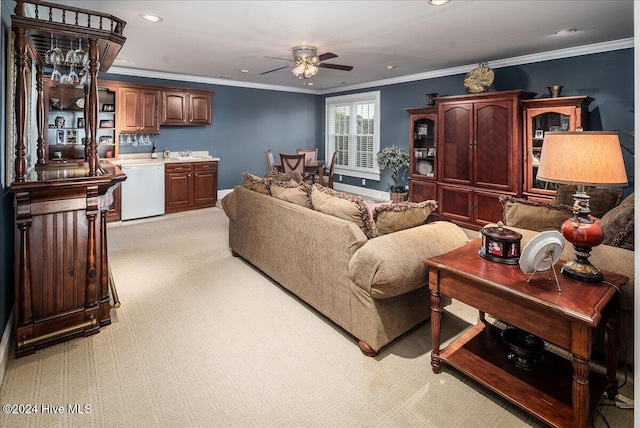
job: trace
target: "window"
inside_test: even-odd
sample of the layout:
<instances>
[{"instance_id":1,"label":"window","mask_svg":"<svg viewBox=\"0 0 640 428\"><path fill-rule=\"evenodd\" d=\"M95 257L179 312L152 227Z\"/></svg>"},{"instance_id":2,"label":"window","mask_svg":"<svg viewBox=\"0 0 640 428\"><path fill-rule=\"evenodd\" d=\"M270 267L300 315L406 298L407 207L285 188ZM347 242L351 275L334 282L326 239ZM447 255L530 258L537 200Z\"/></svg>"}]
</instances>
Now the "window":
<instances>
[{"instance_id":1,"label":"window","mask_svg":"<svg viewBox=\"0 0 640 428\"><path fill-rule=\"evenodd\" d=\"M379 136L380 132L380 91L326 98L326 108L325 151L327 159L337 149L338 153L334 173L374 180L380 180L380 172L375 157L380 148Z\"/></svg>"}]
</instances>

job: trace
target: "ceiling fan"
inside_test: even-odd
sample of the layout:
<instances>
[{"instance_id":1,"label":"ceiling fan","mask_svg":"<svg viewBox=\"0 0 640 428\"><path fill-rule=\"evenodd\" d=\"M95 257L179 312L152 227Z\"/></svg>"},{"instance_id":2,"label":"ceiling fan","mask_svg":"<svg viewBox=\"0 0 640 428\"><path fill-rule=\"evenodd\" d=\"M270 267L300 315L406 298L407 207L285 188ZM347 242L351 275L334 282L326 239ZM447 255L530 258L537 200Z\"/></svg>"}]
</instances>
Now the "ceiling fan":
<instances>
[{"instance_id":1,"label":"ceiling fan","mask_svg":"<svg viewBox=\"0 0 640 428\"><path fill-rule=\"evenodd\" d=\"M319 55L317 53L317 48L312 46L303 45L292 48L293 60L275 57L265 57L268 58L279 59L296 63L295 64L276 68L259 74L262 75L266 74L286 68L293 67L292 72L296 77L308 79L312 77L317 73L319 68L326 68L347 71L351 71L353 66L325 63L324 61L338 57L336 54L329 52Z\"/></svg>"}]
</instances>

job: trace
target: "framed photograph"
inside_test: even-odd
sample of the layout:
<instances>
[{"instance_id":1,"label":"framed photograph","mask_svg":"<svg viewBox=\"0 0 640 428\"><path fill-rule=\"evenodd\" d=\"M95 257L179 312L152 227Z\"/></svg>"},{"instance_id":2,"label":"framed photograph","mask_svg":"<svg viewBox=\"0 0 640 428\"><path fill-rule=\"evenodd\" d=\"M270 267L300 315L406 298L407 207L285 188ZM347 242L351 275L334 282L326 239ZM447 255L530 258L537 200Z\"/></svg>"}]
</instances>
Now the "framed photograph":
<instances>
[{"instance_id":1,"label":"framed photograph","mask_svg":"<svg viewBox=\"0 0 640 428\"><path fill-rule=\"evenodd\" d=\"M112 144L113 142L113 138L114 137L105 135L106 136L100 136L99 139L99 143L102 144Z\"/></svg>"},{"instance_id":2,"label":"framed photograph","mask_svg":"<svg viewBox=\"0 0 640 428\"><path fill-rule=\"evenodd\" d=\"M64 130L58 130L56 133L56 144L61 145L65 144L65 134Z\"/></svg>"},{"instance_id":3,"label":"framed photograph","mask_svg":"<svg viewBox=\"0 0 640 428\"><path fill-rule=\"evenodd\" d=\"M543 139L544 137L544 131L540 129L536 129L535 132L534 138L539 139Z\"/></svg>"},{"instance_id":4,"label":"framed photograph","mask_svg":"<svg viewBox=\"0 0 640 428\"><path fill-rule=\"evenodd\" d=\"M428 124L419 124L417 128L417 133L418 135L423 136L428 135Z\"/></svg>"},{"instance_id":5,"label":"framed photograph","mask_svg":"<svg viewBox=\"0 0 640 428\"><path fill-rule=\"evenodd\" d=\"M83 128L85 127L85 123L84 118L81 117L77 119L77 128Z\"/></svg>"},{"instance_id":6,"label":"framed photograph","mask_svg":"<svg viewBox=\"0 0 640 428\"><path fill-rule=\"evenodd\" d=\"M100 120L99 125L100 128L112 128L116 125L114 125L114 120L108 119L110 120Z\"/></svg>"},{"instance_id":7,"label":"framed photograph","mask_svg":"<svg viewBox=\"0 0 640 428\"><path fill-rule=\"evenodd\" d=\"M66 143L69 144L76 144L77 142L77 131L75 130L67 130L66 133Z\"/></svg>"},{"instance_id":8,"label":"framed photograph","mask_svg":"<svg viewBox=\"0 0 640 428\"><path fill-rule=\"evenodd\" d=\"M556 132L560 131L560 127L558 126L551 126L549 130L551 132Z\"/></svg>"},{"instance_id":9,"label":"framed photograph","mask_svg":"<svg viewBox=\"0 0 640 428\"><path fill-rule=\"evenodd\" d=\"M429 157L433 157L436 156L436 148L428 148L427 152L427 156Z\"/></svg>"},{"instance_id":10,"label":"framed photograph","mask_svg":"<svg viewBox=\"0 0 640 428\"><path fill-rule=\"evenodd\" d=\"M114 104L103 104L102 111L107 112L114 112L115 110Z\"/></svg>"}]
</instances>

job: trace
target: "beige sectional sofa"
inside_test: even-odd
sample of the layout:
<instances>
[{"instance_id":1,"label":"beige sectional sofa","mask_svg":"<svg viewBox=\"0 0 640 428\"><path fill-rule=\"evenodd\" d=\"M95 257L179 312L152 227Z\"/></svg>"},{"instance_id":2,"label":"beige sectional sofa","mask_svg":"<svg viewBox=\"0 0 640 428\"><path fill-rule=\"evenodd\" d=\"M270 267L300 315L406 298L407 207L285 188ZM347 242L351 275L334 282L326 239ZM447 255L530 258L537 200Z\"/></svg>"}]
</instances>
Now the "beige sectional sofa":
<instances>
[{"instance_id":1,"label":"beige sectional sofa","mask_svg":"<svg viewBox=\"0 0 640 428\"><path fill-rule=\"evenodd\" d=\"M372 357L384 346L413 327L430 317L430 294L428 288L428 272L423 263L425 259L451 250L468 242L468 237L462 229L450 222L434 222L370 238L356 222L337 217L238 185L233 191L222 199L222 206L229 219L229 245L234 254L242 257L340 326L356 338L363 353Z\"/></svg>"}]
</instances>

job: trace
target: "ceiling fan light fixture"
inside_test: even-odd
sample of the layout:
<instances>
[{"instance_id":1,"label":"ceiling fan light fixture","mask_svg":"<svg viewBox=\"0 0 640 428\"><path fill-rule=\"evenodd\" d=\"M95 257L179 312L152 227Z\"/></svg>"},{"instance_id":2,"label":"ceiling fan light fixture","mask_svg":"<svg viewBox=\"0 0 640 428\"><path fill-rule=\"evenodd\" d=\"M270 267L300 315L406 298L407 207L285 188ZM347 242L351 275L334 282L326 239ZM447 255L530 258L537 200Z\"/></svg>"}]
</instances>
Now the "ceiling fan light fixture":
<instances>
[{"instance_id":1,"label":"ceiling fan light fixture","mask_svg":"<svg viewBox=\"0 0 640 428\"><path fill-rule=\"evenodd\" d=\"M450 0L428 0L428 4L431 5L438 6L443 5L450 2Z\"/></svg>"}]
</instances>

